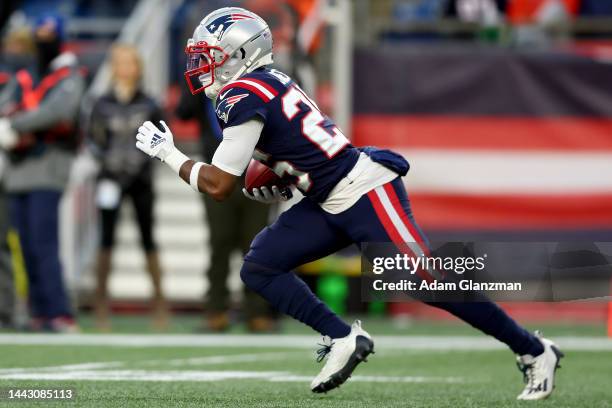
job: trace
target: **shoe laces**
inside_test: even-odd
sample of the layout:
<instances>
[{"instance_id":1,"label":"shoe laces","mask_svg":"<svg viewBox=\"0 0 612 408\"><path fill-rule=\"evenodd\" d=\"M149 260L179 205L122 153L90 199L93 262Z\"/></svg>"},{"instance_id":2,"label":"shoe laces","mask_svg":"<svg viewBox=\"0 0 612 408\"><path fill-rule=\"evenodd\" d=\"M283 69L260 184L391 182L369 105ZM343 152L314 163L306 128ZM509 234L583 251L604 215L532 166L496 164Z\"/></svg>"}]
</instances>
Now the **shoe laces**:
<instances>
[{"instance_id":1,"label":"shoe laces","mask_svg":"<svg viewBox=\"0 0 612 408\"><path fill-rule=\"evenodd\" d=\"M317 363L319 363L323 361L328 355L331 351L334 344L334 342L330 340L326 343L324 339L324 343L318 343L319 346L321 346L316 352L317 356L316 359Z\"/></svg>"},{"instance_id":2,"label":"shoe laces","mask_svg":"<svg viewBox=\"0 0 612 408\"><path fill-rule=\"evenodd\" d=\"M518 369L522 372L523 376L523 380L526 385L527 383L529 387L534 387L536 379L535 380L536 374L536 361L533 357L529 363L524 363L521 359L517 360L517 365ZM534 331L534 336L539 340L543 338L542 332L538 330Z\"/></svg>"},{"instance_id":3,"label":"shoe laces","mask_svg":"<svg viewBox=\"0 0 612 408\"><path fill-rule=\"evenodd\" d=\"M526 364L521 362L517 362L517 365L518 369L522 372L523 376L523 382L529 386L530 387L536 386L535 385L535 372L536 370L534 368L535 362L530 363Z\"/></svg>"}]
</instances>

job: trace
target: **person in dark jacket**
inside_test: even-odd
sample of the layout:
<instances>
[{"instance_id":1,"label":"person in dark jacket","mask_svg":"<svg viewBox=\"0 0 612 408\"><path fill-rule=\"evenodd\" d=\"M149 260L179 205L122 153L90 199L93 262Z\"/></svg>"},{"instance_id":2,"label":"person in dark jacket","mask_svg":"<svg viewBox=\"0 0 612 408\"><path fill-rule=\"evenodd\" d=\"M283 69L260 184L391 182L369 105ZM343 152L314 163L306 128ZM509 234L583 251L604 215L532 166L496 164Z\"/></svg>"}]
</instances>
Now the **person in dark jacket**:
<instances>
[{"instance_id":1,"label":"person in dark jacket","mask_svg":"<svg viewBox=\"0 0 612 408\"><path fill-rule=\"evenodd\" d=\"M3 39L2 55L0 57L0 115L7 116L17 108L13 97L17 85L13 75L21 69L31 66L34 60L34 41L31 29L27 27L10 30ZM7 199L3 181L7 158L0 150L0 329L14 327L16 322L15 309L16 298L11 257L7 240L9 225Z\"/></svg>"},{"instance_id":2,"label":"person in dark jacket","mask_svg":"<svg viewBox=\"0 0 612 408\"><path fill-rule=\"evenodd\" d=\"M34 33L37 61L36 69L21 69L15 75L14 97L16 110L7 117L0 117L0 147L8 152L9 158L4 182L9 198L9 210L11 226L18 232L29 281L30 325L31 330L47 330L59 332L75 332L77 328L63 278L59 244L59 205L62 194L68 183L72 161L78 141L76 137L76 123L81 100L85 87L85 82L75 56L68 52L62 52L64 33L62 20L59 16L48 15L40 17L36 23Z\"/></svg>"},{"instance_id":3,"label":"person in dark jacket","mask_svg":"<svg viewBox=\"0 0 612 408\"><path fill-rule=\"evenodd\" d=\"M131 45L117 44L111 50L112 88L109 93L99 98L95 103L90 122L90 140L93 153L98 157L101 165L97 191L97 204L100 210L102 235L97 261L96 324L100 330L110 330L107 284L111 268L112 251L121 202L129 196L134 207L141 237L141 243L146 256L146 266L152 282L154 291L153 301L154 319L154 328L165 329L168 322L167 306L162 292L161 277L162 273L157 249L153 234L154 220L153 215L154 197L151 162L136 149L133 142L133 135L143 121L150 120L157 124L162 118L161 107L141 90L142 66L138 51Z\"/></svg>"}]
</instances>

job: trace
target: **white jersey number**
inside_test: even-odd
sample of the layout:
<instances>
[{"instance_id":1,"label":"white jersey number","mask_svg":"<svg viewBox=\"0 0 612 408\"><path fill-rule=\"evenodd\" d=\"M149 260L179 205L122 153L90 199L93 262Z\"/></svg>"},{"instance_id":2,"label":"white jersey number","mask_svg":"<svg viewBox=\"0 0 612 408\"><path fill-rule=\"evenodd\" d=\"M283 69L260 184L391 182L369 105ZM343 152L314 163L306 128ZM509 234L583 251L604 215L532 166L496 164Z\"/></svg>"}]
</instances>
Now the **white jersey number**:
<instances>
[{"instance_id":1,"label":"white jersey number","mask_svg":"<svg viewBox=\"0 0 612 408\"><path fill-rule=\"evenodd\" d=\"M309 174L296 169L292 164L286 161L280 161L275 163L273 170L279 177L283 177L289 175L295 177L297 181L296 185L298 189L304 193L308 192L312 186L312 182L310 178Z\"/></svg>"},{"instance_id":2,"label":"white jersey number","mask_svg":"<svg viewBox=\"0 0 612 408\"><path fill-rule=\"evenodd\" d=\"M318 108L314 101L307 97L297 85L293 85L282 98L282 108L288 120L292 120L300 110L299 102L307 105L309 112L302 118L302 133L307 138L321 150L331 159L347 145L349 141L336 126L334 127L331 134L324 128L321 125L325 118Z\"/></svg>"}]
</instances>

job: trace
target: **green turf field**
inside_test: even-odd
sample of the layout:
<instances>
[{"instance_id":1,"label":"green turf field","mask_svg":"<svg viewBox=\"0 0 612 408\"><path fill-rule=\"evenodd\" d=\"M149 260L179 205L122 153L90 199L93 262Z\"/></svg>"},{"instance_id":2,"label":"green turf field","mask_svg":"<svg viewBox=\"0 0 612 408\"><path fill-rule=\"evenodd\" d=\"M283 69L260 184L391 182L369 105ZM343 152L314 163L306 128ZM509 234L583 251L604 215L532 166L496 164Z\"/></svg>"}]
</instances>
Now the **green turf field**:
<instances>
[{"instance_id":1,"label":"green turf field","mask_svg":"<svg viewBox=\"0 0 612 408\"><path fill-rule=\"evenodd\" d=\"M130 318L116 321L120 334L109 335L87 334L76 336L0 334L0 387L70 387L76 390L76 403L63 402L44 405L80 407L317 407L479 407L532 406L568 407L612 407L612 342L603 338L603 328L598 326L555 325L546 328L548 335L557 335L561 346L567 344L566 357L558 374L558 389L548 401L534 403L514 401L522 386L521 376L515 366L512 354L472 331L453 324L415 324L397 327L387 321L364 321L365 328L380 334L376 353L367 364L360 366L351 380L339 389L324 395L311 394L307 385L319 369L313 358L317 337L297 326L285 325L287 334L266 336L245 336L238 331L228 336L191 335L187 333L190 321L175 321L174 334L158 335L153 334L135 335L127 334L130 321L143 332L147 321ZM43 406L44 403L13 403L3 400L0 406Z\"/></svg>"}]
</instances>

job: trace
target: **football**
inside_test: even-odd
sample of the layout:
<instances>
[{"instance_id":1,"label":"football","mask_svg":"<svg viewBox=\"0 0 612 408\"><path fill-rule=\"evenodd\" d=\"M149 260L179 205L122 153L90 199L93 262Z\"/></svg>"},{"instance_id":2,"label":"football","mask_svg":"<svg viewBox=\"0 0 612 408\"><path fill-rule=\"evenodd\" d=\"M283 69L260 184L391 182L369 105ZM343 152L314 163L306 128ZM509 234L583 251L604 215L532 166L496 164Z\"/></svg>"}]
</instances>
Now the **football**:
<instances>
[{"instance_id":1,"label":"football","mask_svg":"<svg viewBox=\"0 0 612 408\"><path fill-rule=\"evenodd\" d=\"M245 183L245 187L250 193L253 188L259 188L263 186L270 187L275 185L280 187L284 185L283 181L271 168L260 162L252 159L246 171Z\"/></svg>"}]
</instances>

